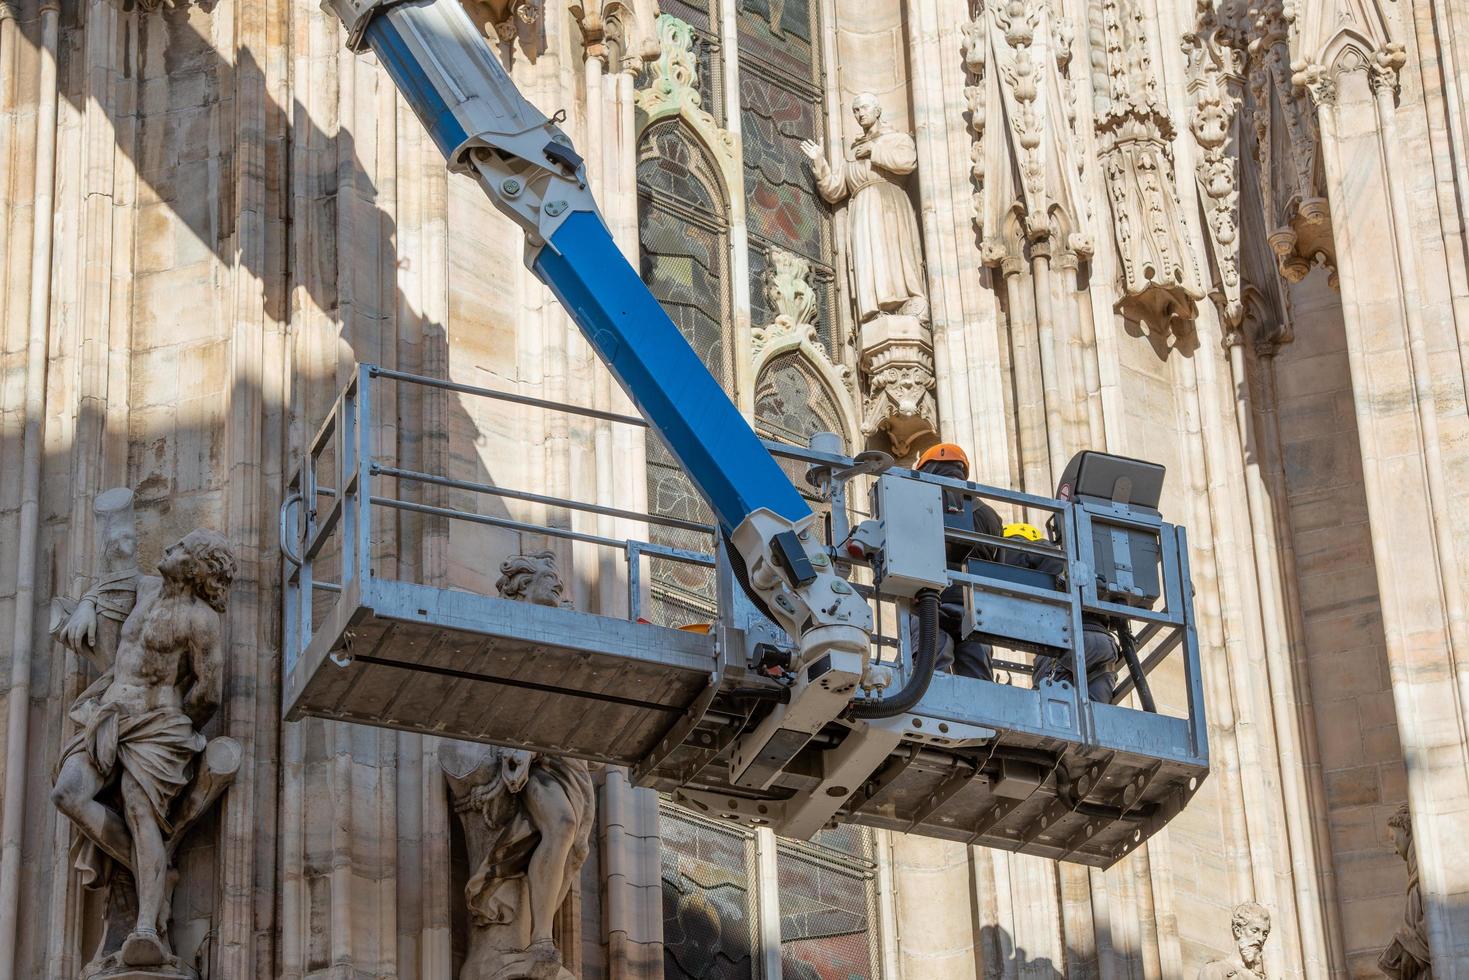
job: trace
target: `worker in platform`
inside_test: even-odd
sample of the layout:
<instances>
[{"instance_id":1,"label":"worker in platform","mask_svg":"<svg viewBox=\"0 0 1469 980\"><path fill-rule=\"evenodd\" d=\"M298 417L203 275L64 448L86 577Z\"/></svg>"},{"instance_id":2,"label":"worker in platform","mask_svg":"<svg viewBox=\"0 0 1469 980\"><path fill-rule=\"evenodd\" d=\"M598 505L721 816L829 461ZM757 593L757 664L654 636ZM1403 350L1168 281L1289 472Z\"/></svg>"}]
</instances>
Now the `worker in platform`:
<instances>
[{"instance_id":1,"label":"worker in platform","mask_svg":"<svg viewBox=\"0 0 1469 980\"><path fill-rule=\"evenodd\" d=\"M980 639L977 633L962 635L964 600L962 585L951 584L940 594L940 650L936 669L950 671L958 675L993 680L992 647ZM999 537L1002 523L997 512L984 501L949 490L944 490L945 524ZM951 443L939 443L920 455L916 468L920 472L944 478L968 480L969 460L963 448ZM948 564L951 569L963 570L969 557L996 558L995 549L980 545L955 545L949 549ZM918 623L916 615L910 622L910 641L915 647L918 640Z\"/></svg>"},{"instance_id":2,"label":"worker in platform","mask_svg":"<svg viewBox=\"0 0 1469 980\"><path fill-rule=\"evenodd\" d=\"M1121 652L1109 617L1085 613L1082 617L1084 652L1088 683L1088 696L1093 700L1111 704L1117 681L1117 670ZM1060 583L1065 584L1065 562L1058 557L1036 555L1012 550L1007 552L1004 559L1007 563L1035 569L1055 576ZM1063 656L1036 656L1033 677L1037 683L1046 678L1075 683L1069 651ZM1043 539L1042 531L1033 525L1022 523L1005 525L1002 535L1037 543ZM1051 541L1059 541L1059 534L1054 519L1048 526ZM1056 495L1061 499L1069 499L1070 488L1063 485Z\"/></svg>"}]
</instances>

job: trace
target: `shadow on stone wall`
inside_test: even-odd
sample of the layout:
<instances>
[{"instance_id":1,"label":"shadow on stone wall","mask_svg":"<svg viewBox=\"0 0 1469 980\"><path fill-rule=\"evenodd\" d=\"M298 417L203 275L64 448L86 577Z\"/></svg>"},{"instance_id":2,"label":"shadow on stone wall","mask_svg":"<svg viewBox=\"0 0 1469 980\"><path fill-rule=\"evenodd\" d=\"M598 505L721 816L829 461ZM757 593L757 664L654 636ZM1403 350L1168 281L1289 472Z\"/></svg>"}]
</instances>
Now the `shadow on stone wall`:
<instances>
[{"instance_id":1,"label":"shadow on stone wall","mask_svg":"<svg viewBox=\"0 0 1469 980\"><path fill-rule=\"evenodd\" d=\"M1062 980L1069 974L1063 972L1047 957L1032 958L1023 947L1017 947L1012 936L1002 926L986 925L980 931L981 975L985 977L1003 977L1014 976L1027 980Z\"/></svg>"}]
</instances>

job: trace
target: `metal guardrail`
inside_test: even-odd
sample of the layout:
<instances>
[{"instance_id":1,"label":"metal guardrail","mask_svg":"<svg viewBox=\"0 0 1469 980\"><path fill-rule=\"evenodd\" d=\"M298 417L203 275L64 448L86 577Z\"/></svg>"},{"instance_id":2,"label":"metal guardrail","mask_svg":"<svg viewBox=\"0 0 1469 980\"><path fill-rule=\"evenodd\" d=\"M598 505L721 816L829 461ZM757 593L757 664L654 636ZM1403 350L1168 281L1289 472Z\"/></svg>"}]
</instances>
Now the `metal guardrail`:
<instances>
[{"instance_id":1,"label":"metal guardrail","mask_svg":"<svg viewBox=\"0 0 1469 980\"><path fill-rule=\"evenodd\" d=\"M372 509L382 508L590 544L622 552L628 584L628 620L638 620L642 611L642 560L647 558L715 569L714 525L418 471L381 462L372 451L374 384L408 384L620 424L648 428L641 418L362 364L345 387L308 446L305 459L290 481L278 516L286 592L287 670L316 632L318 615L312 598L319 592L339 596L354 582L372 576ZM406 500L377 491L381 479L443 488L711 535L711 550L707 553L631 538L619 538L529 521ZM320 579L315 564L335 541L341 570L340 582ZM320 482L323 459L330 463L332 486Z\"/></svg>"},{"instance_id":2,"label":"metal guardrail","mask_svg":"<svg viewBox=\"0 0 1469 980\"><path fill-rule=\"evenodd\" d=\"M288 669L318 629L317 594L340 598L355 578L371 577L373 508L380 508L585 543L621 553L628 591L627 619L638 620L643 611L644 558L730 572L719 553L717 529L711 524L418 471L379 460L372 450L374 385L404 384L646 429L643 418L363 364L359 366L310 443L302 465L293 476L279 516L285 567ZM1143 625L1135 640L1144 678L1181 647L1185 649L1185 673L1190 721L1202 718L1202 688L1183 589L1188 575L1181 530L1134 514L1099 512L1093 506L907 471L904 476L1026 515L1036 513L1055 518L1063 529L1059 544L1029 542L949 527L946 540L1061 559L1071 571L1093 566L1091 525L1096 520L1162 534L1165 576L1162 609L1141 609L1104 600L1088 574L1079 574L1080 590L1049 590L956 570L951 579L983 591L990 603L1022 612L1050 607L1069 619L1080 636L1082 615L1116 616ZM830 506L826 541L833 560L853 572L853 584L874 603L879 629L873 643L903 678L911 662L907 608L879 597L866 579L866 565L849 558L841 547L861 511L857 503L871 474L884 468L839 454L762 439L772 454L807 466ZM402 499L380 490L382 480L441 488L710 535L710 550L705 552ZM340 582L320 578L316 565L332 540L337 542ZM1033 674L1035 665L1019 659L995 658L994 668L1021 676ZM1084 692L1086 669L1081 643L1073 644L1072 674ZM1112 703L1123 701L1135 688L1137 677L1122 677ZM322 481L322 461L328 461L330 485ZM831 479L832 472L855 472L851 479ZM1081 698L1077 715L1088 717ZM319 617L331 617L331 605Z\"/></svg>"}]
</instances>

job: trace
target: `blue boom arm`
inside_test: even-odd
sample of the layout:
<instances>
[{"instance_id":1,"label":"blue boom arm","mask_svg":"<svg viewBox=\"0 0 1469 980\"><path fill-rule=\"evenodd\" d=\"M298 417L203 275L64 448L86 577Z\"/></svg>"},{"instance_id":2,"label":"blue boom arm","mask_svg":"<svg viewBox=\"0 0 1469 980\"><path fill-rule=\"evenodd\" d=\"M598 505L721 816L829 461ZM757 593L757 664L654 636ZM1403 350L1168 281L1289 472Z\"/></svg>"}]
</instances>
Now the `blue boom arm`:
<instances>
[{"instance_id":1,"label":"blue boom arm","mask_svg":"<svg viewBox=\"0 0 1469 980\"><path fill-rule=\"evenodd\" d=\"M866 601L835 573L809 507L614 243L589 191L582 160L558 125L525 99L456 0L322 0L347 28L349 47L372 50L447 159L449 170L475 178L497 208L525 232L527 266L548 286L688 474L731 543L746 586L797 643L789 702L774 706L757 730L739 737L733 767L749 785L767 785L785 760L846 708L868 665L872 612Z\"/></svg>"},{"instance_id":2,"label":"blue boom arm","mask_svg":"<svg viewBox=\"0 0 1469 980\"><path fill-rule=\"evenodd\" d=\"M726 535L731 533L751 514L763 507L794 523L809 513L809 508L617 247L585 188L578 160L565 143L561 161L545 159L544 144L556 135L550 132L539 148L537 164L549 164L580 186L557 188L565 215L530 259L530 268L554 293L637 406L662 437L713 510ZM455 1L419 2L377 6L379 13L365 25L362 39L375 53L455 170L474 165L472 149L486 138L469 106L512 101L512 128L546 132L550 124L517 93L508 75ZM513 175L502 179L520 180L519 197L531 202L533 179ZM547 231L542 220L535 229L537 236ZM504 189L489 187L497 201ZM550 202L541 194L541 211Z\"/></svg>"}]
</instances>

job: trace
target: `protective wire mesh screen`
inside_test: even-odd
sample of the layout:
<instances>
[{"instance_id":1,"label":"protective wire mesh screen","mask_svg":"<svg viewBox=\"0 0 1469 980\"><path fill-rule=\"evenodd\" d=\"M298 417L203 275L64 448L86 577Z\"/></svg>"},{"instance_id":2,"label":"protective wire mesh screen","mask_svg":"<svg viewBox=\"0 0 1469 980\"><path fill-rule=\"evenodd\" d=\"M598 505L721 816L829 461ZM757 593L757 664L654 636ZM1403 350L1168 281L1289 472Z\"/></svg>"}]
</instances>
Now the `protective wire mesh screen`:
<instances>
[{"instance_id":1,"label":"protective wire mesh screen","mask_svg":"<svg viewBox=\"0 0 1469 980\"><path fill-rule=\"evenodd\" d=\"M762 436L801 446L808 446L811 436L817 432L843 433L842 414L826 384L806 358L793 351L777 355L765 366L757 383L755 398L756 425Z\"/></svg>"},{"instance_id":2,"label":"protective wire mesh screen","mask_svg":"<svg viewBox=\"0 0 1469 980\"><path fill-rule=\"evenodd\" d=\"M824 832L808 844L781 841L777 856L782 973L786 980L855 980L880 977L878 949L874 933L877 918L874 864L870 860L870 835L859 828L841 828Z\"/></svg>"},{"instance_id":3,"label":"protective wire mesh screen","mask_svg":"<svg viewBox=\"0 0 1469 980\"><path fill-rule=\"evenodd\" d=\"M725 326L730 317L726 269L728 240L718 180L709 160L674 119L652 127L643 137L638 168L640 253L642 278L719 383L728 390L731 378L730 347ZM711 570L655 558L649 562L650 600L644 616L659 625L676 626L708 621L714 608L714 577ZM648 440L647 463L650 510L655 514L711 523L713 517L668 449L656 437ZM654 543L706 553L712 549L708 534L655 526L649 536Z\"/></svg>"},{"instance_id":4,"label":"protective wire mesh screen","mask_svg":"<svg viewBox=\"0 0 1469 980\"><path fill-rule=\"evenodd\" d=\"M747 218L750 235L786 248L816 262L829 265L829 211L817 194L806 158L799 147L804 140L820 138L823 126L819 99L792 80L755 67L741 72L739 84Z\"/></svg>"},{"instance_id":5,"label":"protective wire mesh screen","mask_svg":"<svg viewBox=\"0 0 1469 980\"><path fill-rule=\"evenodd\" d=\"M749 833L700 820L667 803L660 808L660 833L662 840L662 881L664 920L664 980L753 980L757 975L758 907L752 885L757 879L753 838Z\"/></svg>"},{"instance_id":6,"label":"protective wire mesh screen","mask_svg":"<svg viewBox=\"0 0 1469 980\"><path fill-rule=\"evenodd\" d=\"M815 0L738 0L738 25L741 57L756 60L813 86L820 83L817 7Z\"/></svg>"}]
</instances>

